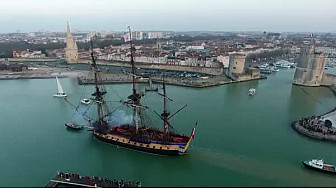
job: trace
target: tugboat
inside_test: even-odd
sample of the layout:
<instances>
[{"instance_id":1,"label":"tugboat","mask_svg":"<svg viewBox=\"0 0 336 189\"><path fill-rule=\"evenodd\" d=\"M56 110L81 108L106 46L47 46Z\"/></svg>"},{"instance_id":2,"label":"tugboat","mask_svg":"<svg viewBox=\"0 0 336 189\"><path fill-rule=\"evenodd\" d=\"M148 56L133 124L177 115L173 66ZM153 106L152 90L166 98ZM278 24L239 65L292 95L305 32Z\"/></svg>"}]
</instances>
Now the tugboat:
<instances>
[{"instance_id":1,"label":"tugboat","mask_svg":"<svg viewBox=\"0 0 336 189\"><path fill-rule=\"evenodd\" d=\"M186 154L191 142L194 138L195 130L197 123L195 125L190 136L178 134L169 122L169 120L175 116L179 112L187 106L183 107L171 115L167 107L168 100L172 100L166 96L167 94L164 79L163 80L163 93L162 95L164 104L163 113L159 115L156 111L152 111L149 107L142 104L141 101L142 95L136 90L136 70L133 55L133 51L132 36L126 41L130 41L132 73L133 80L132 81L132 94L124 101L120 101L123 105L131 109L133 113L133 117L132 124L122 125L111 125L108 121L108 116L112 114L108 109L105 98L107 91L102 83L98 68L94 56L93 49L91 53L93 75L94 73L95 92L92 94L94 103L96 104L98 112L98 120L93 123L93 135L98 139L104 142L143 152L161 155L182 155ZM145 111L149 110L155 113L163 122L163 130L158 129L151 124L146 122ZM133 34L128 26L129 31L128 35ZM91 47L92 46L92 39L91 42Z\"/></svg>"},{"instance_id":2,"label":"tugboat","mask_svg":"<svg viewBox=\"0 0 336 189\"><path fill-rule=\"evenodd\" d=\"M321 171L331 173L336 173L336 170L334 165L325 164L322 159L313 159L309 161L302 161L303 165L309 168L310 168Z\"/></svg>"}]
</instances>

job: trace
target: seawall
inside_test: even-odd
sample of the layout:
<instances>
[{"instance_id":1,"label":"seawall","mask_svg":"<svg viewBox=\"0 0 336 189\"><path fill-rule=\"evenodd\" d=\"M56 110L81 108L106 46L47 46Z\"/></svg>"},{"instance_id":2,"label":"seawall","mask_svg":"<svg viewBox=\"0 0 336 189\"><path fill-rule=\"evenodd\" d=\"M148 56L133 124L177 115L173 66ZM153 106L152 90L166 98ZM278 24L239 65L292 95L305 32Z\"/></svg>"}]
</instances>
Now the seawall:
<instances>
[{"instance_id":1,"label":"seawall","mask_svg":"<svg viewBox=\"0 0 336 189\"><path fill-rule=\"evenodd\" d=\"M224 72L224 68L220 67L198 67L186 66L170 65L166 64L148 63L137 62L135 63L137 68L148 69L161 70L178 71L182 71L208 74L209 75L213 75L217 76L218 75L222 75ZM102 65L108 65L122 67L131 67L131 66L130 62L115 61L101 60L97 60L96 63ZM80 58L79 63L83 64L87 64L92 60L88 59L81 59Z\"/></svg>"},{"instance_id":2,"label":"seawall","mask_svg":"<svg viewBox=\"0 0 336 189\"><path fill-rule=\"evenodd\" d=\"M299 121L296 121L292 123L292 128L298 132L299 133L312 138L316 139L329 141L334 142L336 142L336 135L322 134L323 133L314 132L310 131L303 127L299 125Z\"/></svg>"}]
</instances>

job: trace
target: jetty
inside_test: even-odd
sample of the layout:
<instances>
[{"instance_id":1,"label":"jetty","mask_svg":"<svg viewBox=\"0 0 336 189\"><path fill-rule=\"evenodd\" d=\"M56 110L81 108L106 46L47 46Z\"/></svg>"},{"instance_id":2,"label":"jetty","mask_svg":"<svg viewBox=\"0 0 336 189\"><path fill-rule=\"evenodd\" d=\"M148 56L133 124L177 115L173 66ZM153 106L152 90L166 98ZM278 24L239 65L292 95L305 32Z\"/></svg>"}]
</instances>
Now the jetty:
<instances>
[{"instance_id":1,"label":"jetty","mask_svg":"<svg viewBox=\"0 0 336 189\"><path fill-rule=\"evenodd\" d=\"M56 176L48 182L46 186L44 186L48 188L63 187L96 187L117 188L122 188L120 187L129 188L137 188L141 187L141 182L139 181L132 181L116 180L112 180L105 178L98 177L82 176L72 173L73 174L68 173L58 172Z\"/></svg>"},{"instance_id":2,"label":"jetty","mask_svg":"<svg viewBox=\"0 0 336 189\"><path fill-rule=\"evenodd\" d=\"M329 141L336 142L336 108L327 113L317 116L313 116L301 119L292 123L292 128L298 132L299 133L312 138L316 139Z\"/></svg>"}]
</instances>

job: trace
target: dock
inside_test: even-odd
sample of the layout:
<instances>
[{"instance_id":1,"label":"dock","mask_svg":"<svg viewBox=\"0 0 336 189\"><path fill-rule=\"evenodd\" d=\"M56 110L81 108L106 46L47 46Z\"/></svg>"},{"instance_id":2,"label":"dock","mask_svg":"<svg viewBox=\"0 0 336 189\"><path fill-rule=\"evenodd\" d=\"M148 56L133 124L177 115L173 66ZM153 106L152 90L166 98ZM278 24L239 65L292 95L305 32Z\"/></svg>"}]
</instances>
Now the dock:
<instances>
[{"instance_id":1,"label":"dock","mask_svg":"<svg viewBox=\"0 0 336 189\"><path fill-rule=\"evenodd\" d=\"M96 187L117 188L137 188L141 187L141 182L139 181L133 181L115 180L117 179L112 180L105 178L98 177L82 176L75 174L65 173L59 172L54 178L49 181L45 187L49 188L64 187Z\"/></svg>"},{"instance_id":2,"label":"dock","mask_svg":"<svg viewBox=\"0 0 336 189\"><path fill-rule=\"evenodd\" d=\"M167 77L166 76L165 81L167 85L171 85L187 87L196 88L202 88L213 87L222 85L231 84L250 81L255 80L267 79L266 75L259 78L245 80L235 81L228 78L224 76L217 76L217 77L205 79L197 78L171 78ZM117 75L119 76L103 77L99 84L127 84L132 83L132 78L128 76L121 76ZM91 78L79 77L77 78L79 86L80 85L90 85L95 84L93 79ZM162 83L162 78L153 76L151 79L153 83ZM144 78L140 79L137 79L136 82L139 83L148 83L148 78Z\"/></svg>"}]
</instances>

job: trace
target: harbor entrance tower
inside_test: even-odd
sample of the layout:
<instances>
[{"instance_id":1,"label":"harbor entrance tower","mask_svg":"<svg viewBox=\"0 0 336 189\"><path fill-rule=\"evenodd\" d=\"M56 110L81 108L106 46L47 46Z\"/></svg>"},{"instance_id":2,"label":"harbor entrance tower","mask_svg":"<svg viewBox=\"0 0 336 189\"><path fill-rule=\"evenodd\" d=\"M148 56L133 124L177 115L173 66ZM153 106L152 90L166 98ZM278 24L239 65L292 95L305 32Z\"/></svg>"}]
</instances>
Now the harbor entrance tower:
<instances>
[{"instance_id":1,"label":"harbor entrance tower","mask_svg":"<svg viewBox=\"0 0 336 189\"><path fill-rule=\"evenodd\" d=\"M71 33L69 23L67 23L67 32L66 43L66 47L65 51L66 59L67 63L77 63L79 62L78 57L78 48L75 40Z\"/></svg>"}]
</instances>

